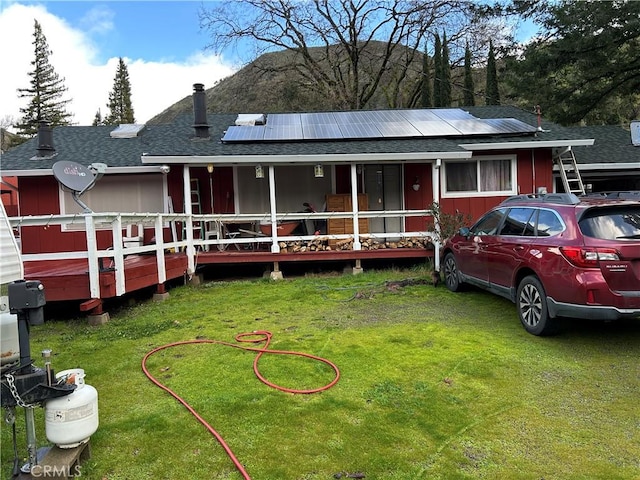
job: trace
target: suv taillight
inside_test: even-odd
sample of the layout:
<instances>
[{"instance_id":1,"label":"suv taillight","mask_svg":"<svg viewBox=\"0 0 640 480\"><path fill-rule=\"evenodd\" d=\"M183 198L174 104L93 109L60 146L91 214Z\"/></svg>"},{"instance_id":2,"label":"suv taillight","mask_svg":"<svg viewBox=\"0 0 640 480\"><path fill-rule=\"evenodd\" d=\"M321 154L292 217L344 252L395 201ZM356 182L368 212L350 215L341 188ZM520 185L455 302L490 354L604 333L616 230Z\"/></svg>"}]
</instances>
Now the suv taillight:
<instances>
[{"instance_id":1,"label":"suv taillight","mask_svg":"<svg viewBox=\"0 0 640 480\"><path fill-rule=\"evenodd\" d=\"M615 261L619 260L618 250L606 248L591 248L569 247L560 247L560 250L564 257L572 264L578 267L587 268L598 268L598 261Z\"/></svg>"}]
</instances>

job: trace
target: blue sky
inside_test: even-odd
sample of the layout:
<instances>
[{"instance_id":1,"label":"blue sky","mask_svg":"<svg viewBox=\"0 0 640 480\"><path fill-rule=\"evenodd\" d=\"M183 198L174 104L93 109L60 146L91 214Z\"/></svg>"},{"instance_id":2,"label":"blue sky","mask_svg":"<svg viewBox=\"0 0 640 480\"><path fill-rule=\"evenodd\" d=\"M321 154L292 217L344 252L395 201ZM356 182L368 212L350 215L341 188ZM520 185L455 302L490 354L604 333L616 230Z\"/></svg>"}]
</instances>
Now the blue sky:
<instances>
[{"instance_id":1,"label":"blue sky","mask_svg":"<svg viewBox=\"0 0 640 480\"><path fill-rule=\"evenodd\" d=\"M204 3L197 1L50 1L45 3L49 12L64 19L73 27L87 32L99 48L102 62L111 57L126 56L132 58L143 58L150 61L178 61L205 47L207 40L207 35L199 30L198 12Z\"/></svg>"},{"instance_id":2,"label":"blue sky","mask_svg":"<svg viewBox=\"0 0 640 480\"><path fill-rule=\"evenodd\" d=\"M53 1L0 0L0 46L2 46L3 72L0 84L0 121L5 125L8 118L18 120L21 116L19 109L26 107L28 100L19 98L16 89L29 87L28 73L32 70L34 18L38 20L51 50L50 62L60 77L64 78L68 90L66 98L71 99L68 110L74 114L74 124L90 125L98 109L104 114L109 111L106 106L115 75L118 58L123 57L126 61L132 87L132 99L136 121L145 122L177 101L191 94L193 83L204 83L206 88L238 69L235 59L216 56L205 48L209 37L199 29L198 11L204 3L200 1Z\"/></svg>"}]
</instances>

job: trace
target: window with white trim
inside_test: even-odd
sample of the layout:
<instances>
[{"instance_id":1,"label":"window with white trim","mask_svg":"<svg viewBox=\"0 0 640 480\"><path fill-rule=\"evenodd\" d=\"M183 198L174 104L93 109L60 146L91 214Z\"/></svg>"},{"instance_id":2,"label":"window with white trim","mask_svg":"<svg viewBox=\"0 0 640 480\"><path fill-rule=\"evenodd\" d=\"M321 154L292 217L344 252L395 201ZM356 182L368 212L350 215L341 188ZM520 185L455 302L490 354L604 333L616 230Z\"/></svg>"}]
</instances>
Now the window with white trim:
<instances>
[{"instance_id":1,"label":"window with white trim","mask_svg":"<svg viewBox=\"0 0 640 480\"><path fill-rule=\"evenodd\" d=\"M83 194L79 199L84 203L94 212L99 213L107 212L130 213L166 213L165 195L166 189L165 176L154 174L137 174L135 175L105 175L95 184L93 188ZM60 188L60 210L62 214L70 214L81 213L82 209L73 199L71 193ZM84 226L74 225L68 225L68 230L84 230Z\"/></svg>"},{"instance_id":2,"label":"window with white trim","mask_svg":"<svg viewBox=\"0 0 640 480\"><path fill-rule=\"evenodd\" d=\"M472 195L477 196L512 195L517 193L516 170L516 156L502 156L500 157L482 158L467 160L450 160L444 162L444 189L443 196L447 197L466 196Z\"/></svg>"}]
</instances>

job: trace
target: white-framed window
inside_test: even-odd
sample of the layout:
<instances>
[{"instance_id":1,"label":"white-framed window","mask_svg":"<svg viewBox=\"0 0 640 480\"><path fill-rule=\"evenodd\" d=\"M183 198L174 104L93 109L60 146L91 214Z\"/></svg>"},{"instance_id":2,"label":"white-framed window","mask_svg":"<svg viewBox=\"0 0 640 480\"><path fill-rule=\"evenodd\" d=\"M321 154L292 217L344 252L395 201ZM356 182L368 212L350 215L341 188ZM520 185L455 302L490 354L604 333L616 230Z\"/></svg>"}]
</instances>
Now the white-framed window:
<instances>
[{"instance_id":1,"label":"white-framed window","mask_svg":"<svg viewBox=\"0 0 640 480\"><path fill-rule=\"evenodd\" d=\"M517 164L515 155L508 156L496 156L463 160L445 160L443 167L443 197L491 196L500 195L517 195Z\"/></svg>"},{"instance_id":2,"label":"white-framed window","mask_svg":"<svg viewBox=\"0 0 640 480\"><path fill-rule=\"evenodd\" d=\"M83 194L79 199L84 203L94 212L98 213L107 212L116 212L124 214L131 213L166 213L167 186L165 176L156 174L136 174L134 175L105 175L95 184L93 188ZM81 213L83 209L75 202L70 192L63 190L61 186L59 195L60 201L60 210L62 214L70 214ZM84 230L84 225L64 225L62 230ZM97 226L98 229L111 228Z\"/></svg>"}]
</instances>

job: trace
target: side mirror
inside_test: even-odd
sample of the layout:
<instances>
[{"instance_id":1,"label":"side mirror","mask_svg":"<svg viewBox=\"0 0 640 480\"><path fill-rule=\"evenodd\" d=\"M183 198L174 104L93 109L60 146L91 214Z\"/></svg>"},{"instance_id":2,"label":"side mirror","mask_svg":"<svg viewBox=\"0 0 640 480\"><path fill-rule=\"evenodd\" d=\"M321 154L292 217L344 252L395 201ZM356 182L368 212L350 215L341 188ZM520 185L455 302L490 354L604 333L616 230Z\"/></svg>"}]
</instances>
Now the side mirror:
<instances>
[{"instance_id":1,"label":"side mirror","mask_svg":"<svg viewBox=\"0 0 640 480\"><path fill-rule=\"evenodd\" d=\"M467 227L461 227L459 230L458 234L464 237L467 238L470 236L470 229Z\"/></svg>"}]
</instances>

